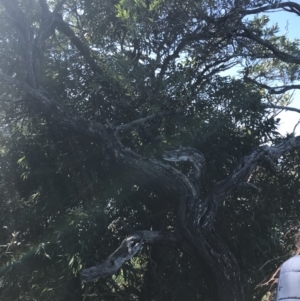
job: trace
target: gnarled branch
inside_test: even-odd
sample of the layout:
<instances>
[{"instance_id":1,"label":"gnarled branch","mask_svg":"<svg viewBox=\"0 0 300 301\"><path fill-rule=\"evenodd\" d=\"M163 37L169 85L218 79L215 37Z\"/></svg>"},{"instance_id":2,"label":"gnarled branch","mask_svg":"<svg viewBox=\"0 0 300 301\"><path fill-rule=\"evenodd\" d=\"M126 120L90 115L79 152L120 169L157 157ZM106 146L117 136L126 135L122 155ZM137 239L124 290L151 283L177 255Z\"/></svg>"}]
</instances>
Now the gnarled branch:
<instances>
[{"instance_id":1,"label":"gnarled branch","mask_svg":"<svg viewBox=\"0 0 300 301\"><path fill-rule=\"evenodd\" d=\"M142 249L143 243L148 244L161 244L176 245L177 241L173 233L167 233L155 231L138 231L123 240L119 248L114 252L104 261L100 265L81 270L81 279L83 283L89 282L97 279L101 277L107 277L112 275L116 273L123 265L126 262L132 258Z\"/></svg>"},{"instance_id":2,"label":"gnarled branch","mask_svg":"<svg viewBox=\"0 0 300 301\"><path fill-rule=\"evenodd\" d=\"M191 163L194 169L195 173L195 180L199 180L201 176L201 173L203 173L205 169L205 159L202 153L195 149L186 147L180 147L179 149L170 151L166 151L163 156L163 160L177 162L187 161Z\"/></svg>"},{"instance_id":3,"label":"gnarled branch","mask_svg":"<svg viewBox=\"0 0 300 301\"><path fill-rule=\"evenodd\" d=\"M81 273L81 279L83 283L92 281L97 279L101 277L107 277L116 273L126 261L130 260L134 256L139 252L143 245L143 241L139 235L135 234L123 240L119 248L114 252L101 264L87 269L83 269Z\"/></svg>"},{"instance_id":4,"label":"gnarled branch","mask_svg":"<svg viewBox=\"0 0 300 301\"><path fill-rule=\"evenodd\" d=\"M245 156L229 176L215 185L212 190L207 196L204 203L208 207L216 208L214 210L210 210L210 214L203 214L201 206L197 211L196 209L194 220L198 220L200 216L202 226L206 228L211 228L216 214L218 205L226 199L231 193L235 189L246 182L256 167L262 163L267 162L274 166L274 162L284 154L294 149L300 149L300 136L287 139L276 145L272 146L263 146L259 147L253 151L247 156Z\"/></svg>"}]
</instances>

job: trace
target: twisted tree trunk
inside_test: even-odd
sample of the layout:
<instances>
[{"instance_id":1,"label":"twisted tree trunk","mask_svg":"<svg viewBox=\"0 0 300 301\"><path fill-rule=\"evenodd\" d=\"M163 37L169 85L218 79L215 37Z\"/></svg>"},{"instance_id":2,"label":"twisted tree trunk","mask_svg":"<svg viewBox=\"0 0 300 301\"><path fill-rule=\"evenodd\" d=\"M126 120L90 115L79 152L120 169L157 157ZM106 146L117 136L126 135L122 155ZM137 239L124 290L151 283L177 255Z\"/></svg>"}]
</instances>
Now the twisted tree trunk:
<instances>
[{"instance_id":1,"label":"twisted tree trunk","mask_svg":"<svg viewBox=\"0 0 300 301\"><path fill-rule=\"evenodd\" d=\"M194 167L194 180L188 177L169 165L159 161L142 157L123 146L117 133L121 126L114 127L86 120L74 115L61 105L44 90L40 81L41 68L46 39L50 36L52 31L56 28L66 35L79 50L95 73L101 73L101 69L96 63L90 54L89 49L74 33L58 14L59 10L62 6L64 1L60 2L51 13L45 0L40 0L43 15L38 35L34 34L30 23L19 7L16 0L1 0L10 18L11 23L19 34L19 41L22 48L27 75L27 83L21 82L0 72L0 78L9 84L17 87L30 95L41 108L48 120L65 131L73 131L86 136L98 143L107 159L119 168L126 172L126 180L131 179L135 183L147 183L162 195L172 196L177 207L177 227L174 232L165 233L146 231L139 231L126 238L118 249L113 253L99 266L83 270L81 274L83 283L113 274L128 260L137 254L144 244L153 244L176 245L184 252L200 262L208 271L207 277L216 301L243 301L243 294L239 268L234 257L228 248L220 239L212 228L218 205L237 187L241 185L251 185L248 181L249 177L258 164L264 161L272 162L293 148L300 148L300 137L292 138L272 147L265 146L257 149L243 159L230 176L218 183L206 197L200 198L200 183L204 170L204 159L201 153L193 149L185 148L166 153L164 159L170 161L189 161Z\"/></svg>"}]
</instances>

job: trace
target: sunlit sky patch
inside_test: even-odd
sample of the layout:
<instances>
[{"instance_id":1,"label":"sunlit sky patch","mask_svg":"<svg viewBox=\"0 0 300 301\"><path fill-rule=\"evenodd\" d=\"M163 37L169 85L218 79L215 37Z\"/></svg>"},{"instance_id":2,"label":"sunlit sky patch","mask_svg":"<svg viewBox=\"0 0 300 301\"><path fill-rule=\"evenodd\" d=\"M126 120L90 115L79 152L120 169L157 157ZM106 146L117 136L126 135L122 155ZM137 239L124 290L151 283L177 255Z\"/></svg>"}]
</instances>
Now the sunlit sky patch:
<instances>
[{"instance_id":1,"label":"sunlit sky patch","mask_svg":"<svg viewBox=\"0 0 300 301\"><path fill-rule=\"evenodd\" d=\"M287 32L288 37L291 39L300 39L300 18L295 14L290 13L286 12L276 12L269 14L271 24L278 23L280 29L282 33ZM300 114L296 112L281 112L278 116L281 120L280 133L284 135L284 134L293 132L294 127L300 119ZM293 103L289 106L300 109L300 91L296 90L294 93ZM296 129L296 134L300 135L300 123Z\"/></svg>"},{"instance_id":2,"label":"sunlit sky patch","mask_svg":"<svg viewBox=\"0 0 300 301\"><path fill-rule=\"evenodd\" d=\"M298 15L287 12L278 12L274 11L274 12L268 14L270 21L270 25L277 23L280 29L280 34L285 34L286 32L289 39L300 39L300 19ZM296 112L287 111L283 111L277 115L277 118L281 118L279 132L283 135L293 132L295 127L300 119L300 114ZM296 89L293 93L293 102L288 106L300 109L300 91ZM233 76L237 75L237 71L240 69L236 66L222 73L224 75L229 75ZM295 134L300 135L300 124L296 127ZM297 83L295 82L294 84L299 84L299 82Z\"/></svg>"}]
</instances>

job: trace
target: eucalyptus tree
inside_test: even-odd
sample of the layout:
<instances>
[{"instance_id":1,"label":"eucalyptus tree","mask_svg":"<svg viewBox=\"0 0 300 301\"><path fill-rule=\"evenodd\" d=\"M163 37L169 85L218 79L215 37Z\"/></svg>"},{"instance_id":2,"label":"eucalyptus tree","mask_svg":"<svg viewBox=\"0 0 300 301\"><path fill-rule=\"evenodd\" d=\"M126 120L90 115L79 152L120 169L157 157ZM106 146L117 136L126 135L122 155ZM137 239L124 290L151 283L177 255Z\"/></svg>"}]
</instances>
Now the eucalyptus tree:
<instances>
[{"instance_id":1,"label":"eucalyptus tree","mask_svg":"<svg viewBox=\"0 0 300 301\"><path fill-rule=\"evenodd\" d=\"M299 43L279 35L277 25L268 26L268 17L258 15L280 9L300 16L300 5L294 2L248 1L173 1L122 0L94 2L90 1L1 0L1 74L2 124L1 191L3 198L2 238L4 242L1 294L4 300L64 299L71 296L76 299L120 300L181 300L187 298L197 300L250 300L256 271L263 262L268 251L275 257L282 254L283 232L297 221L299 209L297 204L300 136L281 137L275 130L279 122L271 111L288 107L291 95L286 92L299 88ZM240 78L225 77L222 72L239 65ZM239 246L250 244L256 246L252 254L245 246L240 253ZM118 248L116 240L127 235ZM100 282L87 283L104 277Z\"/></svg>"}]
</instances>

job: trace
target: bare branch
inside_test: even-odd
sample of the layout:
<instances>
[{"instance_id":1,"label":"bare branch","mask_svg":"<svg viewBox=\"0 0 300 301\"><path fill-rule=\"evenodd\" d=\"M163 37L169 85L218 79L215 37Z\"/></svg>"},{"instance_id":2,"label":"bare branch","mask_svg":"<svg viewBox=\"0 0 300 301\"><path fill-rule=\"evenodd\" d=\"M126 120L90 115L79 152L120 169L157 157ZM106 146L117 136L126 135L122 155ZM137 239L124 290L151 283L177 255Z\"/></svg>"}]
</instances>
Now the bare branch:
<instances>
[{"instance_id":1,"label":"bare branch","mask_svg":"<svg viewBox=\"0 0 300 301\"><path fill-rule=\"evenodd\" d=\"M265 84L260 83L253 79L248 77L249 76L244 76L244 80L247 82L250 82L254 84L259 86L260 87L268 90L269 94L282 94L290 90L299 89L300 89L300 85L289 85L273 87L269 86Z\"/></svg>"},{"instance_id":2,"label":"bare branch","mask_svg":"<svg viewBox=\"0 0 300 301\"><path fill-rule=\"evenodd\" d=\"M132 122L125 124L120 125L115 127L116 130L119 131L124 130L128 130L135 126L143 124L152 120L159 117L166 116L170 115L172 113L166 112L161 112L163 113L154 114L147 116L147 117L132 121Z\"/></svg>"},{"instance_id":3,"label":"bare branch","mask_svg":"<svg viewBox=\"0 0 300 301\"><path fill-rule=\"evenodd\" d=\"M300 89L300 85L289 85L285 86L271 87L267 88L269 89L269 93L272 94L282 94L290 90Z\"/></svg>"},{"instance_id":4,"label":"bare branch","mask_svg":"<svg viewBox=\"0 0 300 301\"><path fill-rule=\"evenodd\" d=\"M105 83L107 87L112 88L112 81L113 83L113 87L118 87L114 90L120 93L124 90L122 86L117 82L113 79L111 78L108 80L103 79L108 76L103 69L97 62L93 56L92 52L87 44L80 38L79 38L71 28L68 23L67 23L62 19L63 18L58 16L56 19L56 26L57 30L58 30L70 39L71 43L75 46L81 55L82 55L86 62L94 73L100 75L100 81L101 83Z\"/></svg>"},{"instance_id":5,"label":"bare branch","mask_svg":"<svg viewBox=\"0 0 300 301\"><path fill-rule=\"evenodd\" d=\"M299 17L300 15L300 6L298 3L292 2L281 2L283 3L276 2L276 3L264 6L251 10L245 10L240 12L245 16L245 15L258 14L266 11L279 9L281 8L297 14Z\"/></svg>"},{"instance_id":6,"label":"bare branch","mask_svg":"<svg viewBox=\"0 0 300 301\"><path fill-rule=\"evenodd\" d=\"M119 248L114 252L102 263L100 265L81 270L81 279L83 283L93 281L101 277L104 278L112 275L116 273L123 265L126 262L132 258L142 249L143 243L150 244L159 244L176 245L177 241L173 233L167 233L155 231L138 231L125 239L122 242Z\"/></svg>"},{"instance_id":7,"label":"bare branch","mask_svg":"<svg viewBox=\"0 0 300 301\"><path fill-rule=\"evenodd\" d=\"M273 162L283 155L283 154L296 148L300 148L300 136L294 137L284 141L274 146L263 146L259 147L255 150L249 155L244 158L241 162L234 170L231 175L224 180L220 182L215 186L213 190L214 194L214 198L217 202L221 202L225 197L229 195L232 190L243 182L248 179L255 167L265 161L269 161Z\"/></svg>"},{"instance_id":8,"label":"bare branch","mask_svg":"<svg viewBox=\"0 0 300 301\"><path fill-rule=\"evenodd\" d=\"M8 84L13 85L32 96L32 97L37 103L45 115L51 118L51 121L58 126L67 129L75 131L81 134L84 134L94 139L97 139L98 142L111 141L116 141L115 147L120 146L118 139L113 139L114 136L113 133L108 134L108 129L101 124L97 122L87 120L73 114L68 111L65 107L49 97L44 95L43 93L38 90L32 88L27 84L22 82L7 75L0 71L0 77L8 83ZM107 146L109 148L112 146L110 142Z\"/></svg>"},{"instance_id":9,"label":"bare branch","mask_svg":"<svg viewBox=\"0 0 300 301\"><path fill-rule=\"evenodd\" d=\"M266 286L270 286L270 288L272 288L274 284L278 283L278 278L279 272L281 268L280 266L272 275L269 280L265 281L262 282L257 285L256 285L255 289L262 288L260 287Z\"/></svg>"},{"instance_id":10,"label":"bare branch","mask_svg":"<svg viewBox=\"0 0 300 301\"><path fill-rule=\"evenodd\" d=\"M295 112L300 113L300 109L289 107L285 106L281 106L270 104L263 104L263 106L267 108L278 109L287 111L291 111Z\"/></svg>"},{"instance_id":11,"label":"bare branch","mask_svg":"<svg viewBox=\"0 0 300 301\"><path fill-rule=\"evenodd\" d=\"M207 30L203 29L202 30L201 32L197 32L197 28L194 33L190 34L187 34L178 44L176 48L173 52L173 53L167 56L166 57L163 61L161 69L159 76L162 77L164 76L170 63L174 60L179 57L179 55L184 48L194 42L200 41L201 39L206 40L211 40L210 46L215 45L213 46L217 46L221 44L228 39L223 37L225 36L226 38L226 33L230 32L230 28L229 30L223 32L219 30L216 30L212 31L207 25ZM226 58L223 60L218 60L214 65L220 64L222 63L230 60L230 58ZM216 36L216 42L214 43L212 38ZM222 39L217 39L218 36L218 38L222 37Z\"/></svg>"},{"instance_id":12,"label":"bare branch","mask_svg":"<svg viewBox=\"0 0 300 301\"><path fill-rule=\"evenodd\" d=\"M293 129L293 132L291 133L295 134L297 128L300 123L300 118L297 123L295 125Z\"/></svg>"},{"instance_id":13,"label":"bare branch","mask_svg":"<svg viewBox=\"0 0 300 301\"><path fill-rule=\"evenodd\" d=\"M45 48L45 43L48 38L53 34L55 26L56 14L50 12L47 2L44 0L39 0L40 5L42 10L42 19L37 36L35 37L32 27L27 18L20 8L18 4L15 0L1 0L11 21L15 28L18 34L20 41L20 45L22 49L22 54L28 76L29 81L31 86L35 88L40 88L42 61Z\"/></svg>"},{"instance_id":14,"label":"bare branch","mask_svg":"<svg viewBox=\"0 0 300 301\"><path fill-rule=\"evenodd\" d=\"M16 79L3 73L4 72L0 71L0 77L8 83L8 84L13 85L20 88L25 92L26 92L34 98L40 101L47 107L49 107L51 104L51 100L38 91L32 88L28 85L27 84Z\"/></svg>"},{"instance_id":15,"label":"bare branch","mask_svg":"<svg viewBox=\"0 0 300 301\"><path fill-rule=\"evenodd\" d=\"M34 33L32 29L31 25L26 17L20 8L16 0L1 0L6 10L6 12L9 17L11 22L15 28L18 34L24 62L26 66L26 71L28 75L28 79L33 87L39 86L38 85L39 78L36 75L36 58L33 53L34 37Z\"/></svg>"},{"instance_id":16,"label":"bare branch","mask_svg":"<svg viewBox=\"0 0 300 301\"><path fill-rule=\"evenodd\" d=\"M39 0L40 5L43 12L43 13L47 14L51 12L50 11L46 0Z\"/></svg>"},{"instance_id":17,"label":"bare branch","mask_svg":"<svg viewBox=\"0 0 300 301\"><path fill-rule=\"evenodd\" d=\"M154 231L146 230L143 230L139 231L134 232L139 235L145 244L154 245L160 245L177 246L178 242L174 234L175 233L170 232Z\"/></svg>"},{"instance_id":18,"label":"bare branch","mask_svg":"<svg viewBox=\"0 0 300 301\"><path fill-rule=\"evenodd\" d=\"M200 73L196 75L195 80L195 81L192 85L193 88L197 88L195 87L205 85L206 81L210 81L213 75L217 73L222 72L228 70L238 64L237 62L230 62L232 58L234 58L237 56L229 56L222 59L219 59L210 64L206 64L204 68Z\"/></svg>"},{"instance_id":19,"label":"bare branch","mask_svg":"<svg viewBox=\"0 0 300 301\"><path fill-rule=\"evenodd\" d=\"M69 38L72 44L77 48L80 53L85 59L94 73L101 75L104 73L103 69L98 65L93 57L89 47L84 43L82 41L79 37L77 37L73 30L70 27L61 17L60 20L57 20L57 29Z\"/></svg>"},{"instance_id":20,"label":"bare branch","mask_svg":"<svg viewBox=\"0 0 300 301\"><path fill-rule=\"evenodd\" d=\"M61 0L61 1L57 3L53 11L54 14L56 14L61 10L63 6L66 2L68 0Z\"/></svg>"},{"instance_id":21,"label":"bare branch","mask_svg":"<svg viewBox=\"0 0 300 301\"><path fill-rule=\"evenodd\" d=\"M213 222L216 215L218 205L226 199L230 195L232 191L245 182L247 182L247 180L257 166L265 162L274 165L274 162L284 154L294 149L300 149L300 136L295 137L283 141L275 146L263 146L259 147L250 154L244 157L240 163L227 178L221 181L214 186L212 190L205 199L204 206L199 206L195 212L195 220L201 221L201 225L205 228L211 228ZM203 212L204 207L206 212L208 205L211 209L208 215Z\"/></svg>"},{"instance_id":22,"label":"bare branch","mask_svg":"<svg viewBox=\"0 0 300 301\"><path fill-rule=\"evenodd\" d=\"M142 249L143 241L139 235L135 234L125 239L124 239L119 248L113 253L101 264L87 269L83 269L81 273L81 279L83 283L89 282L97 279L101 277L105 278L116 273L122 266L126 262L132 258Z\"/></svg>"},{"instance_id":23,"label":"bare branch","mask_svg":"<svg viewBox=\"0 0 300 301\"><path fill-rule=\"evenodd\" d=\"M300 57L298 56L293 56L281 51L269 42L260 38L260 37L252 32L244 26L243 25L243 29L247 37L255 41L259 44L265 47L271 51L276 57L282 61L287 63L291 63L300 64Z\"/></svg>"},{"instance_id":24,"label":"bare branch","mask_svg":"<svg viewBox=\"0 0 300 301\"><path fill-rule=\"evenodd\" d=\"M193 166L195 173L195 180L199 180L202 173L204 172L205 168L205 159L202 153L195 149L194 148L180 147L179 149L170 151L166 151L163 156L164 160L169 161L178 162L182 161L186 161L190 162Z\"/></svg>"},{"instance_id":25,"label":"bare branch","mask_svg":"<svg viewBox=\"0 0 300 301\"><path fill-rule=\"evenodd\" d=\"M164 60L162 65L161 70L159 74L160 77L163 77L167 69L170 62L179 57L180 52L188 45L189 40L187 37L180 42L175 50L172 54L167 56Z\"/></svg>"},{"instance_id":26,"label":"bare branch","mask_svg":"<svg viewBox=\"0 0 300 301\"><path fill-rule=\"evenodd\" d=\"M56 25L56 20L60 17L56 14L59 12L53 13L55 12L51 13L47 4L46 0L39 0L41 8L42 8L42 20L39 27L39 33L35 39L36 41L35 45L40 56L40 60L42 60L42 56L44 53L46 40L52 35L54 34L55 27Z\"/></svg>"},{"instance_id":27,"label":"bare branch","mask_svg":"<svg viewBox=\"0 0 300 301\"><path fill-rule=\"evenodd\" d=\"M240 183L239 186L240 187L252 188L258 191L261 191L261 189L252 183L246 182L242 182L244 183Z\"/></svg>"}]
</instances>

